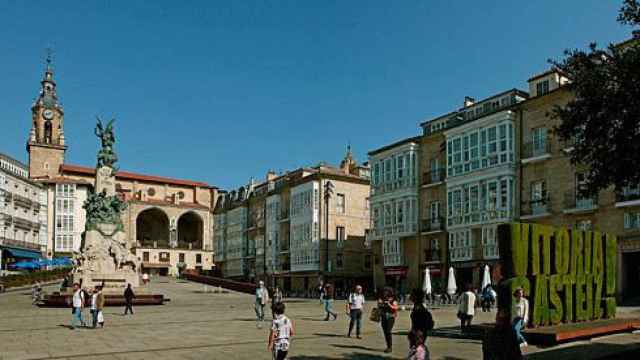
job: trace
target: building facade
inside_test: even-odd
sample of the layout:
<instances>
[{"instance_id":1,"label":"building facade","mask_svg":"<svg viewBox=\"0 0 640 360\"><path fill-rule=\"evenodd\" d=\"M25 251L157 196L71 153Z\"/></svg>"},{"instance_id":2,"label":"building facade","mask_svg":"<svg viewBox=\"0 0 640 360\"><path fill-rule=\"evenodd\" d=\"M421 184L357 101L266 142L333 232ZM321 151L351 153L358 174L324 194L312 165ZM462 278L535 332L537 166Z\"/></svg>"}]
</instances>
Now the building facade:
<instances>
[{"instance_id":1,"label":"building facade","mask_svg":"<svg viewBox=\"0 0 640 360\"><path fill-rule=\"evenodd\" d=\"M571 142L562 142L554 133L552 129L560 123L550 115L554 107L565 105L574 98L569 81L564 75L555 70L550 70L529 79L529 87L532 97L518 107L520 167L521 174L520 199L521 197L520 220L524 222L532 222L587 230L607 232L618 236L618 279L617 290L619 298L631 298L640 296L640 292L635 284L640 280L640 201L640 186L630 186L618 191L607 189L594 196L585 196L580 191L585 179L585 175L589 170L586 166L579 164L572 164L569 158L572 148Z\"/></svg>"},{"instance_id":2,"label":"building facade","mask_svg":"<svg viewBox=\"0 0 640 360\"><path fill-rule=\"evenodd\" d=\"M42 185L32 181L28 177L28 166L6 155L0 153L0 273L6 270L10 264L23 260L29 260L41 258L46 251L47 239L47 194L45 189Z\"/></svg>"},{"instance_id":3,"label":"building facade","mask_svg":"<svg viewBox=\"0 0 640 360\"><path fill-rule=\"evenodd\" d=\"M124 229L131 251L141 259L144 272L164 274L177 274L180 269L209 270L214 269L213 238L213 221L212 210L217 198L217 188L201 182L119 171L116 174L116 192L128 205L122 216ZM32 106L32 121L27 146L29 158L28 174L30 179L42 185L45 189L47 223L51 224L46 231L46 257L69 256L80 250L85 223L85 212L82 206L94 184L95 168L69 164L65 162L66 147L64 133L64 111L59 101L52 68L48 64L41 85L40 93Z\"/></svg>"},{"instance_id":4,"label":"building facade","mask_svg":"<svg viewBox=\"0 0 640 360\"><path fill-rule=\"evenodd\" d=\"M371 224L370 237L377 267L374 272L376 285L387 285L396 288L400 293L417 286L420 280L420 256L422 247L418 235L418 214L420 139L420 137L406 139L373 151L369 152L369 161L371 165L372 178L370 199L371 209Z\"/></svg>"},{"instance_id":5,"label":"building facade","mask_svg":"<svg viewBox=\"0 0 640 360\"><path fill-rule=\"evenodd\" d=\"M280 287L289 293L308 295L315 291L321 280L334 283L339 292L344 292L355 283L369 285L372 266L369 251L365 245L365 236L369 223L368 201L369 191L368 169L355 163L349 151L340 168L323 165L299 169L279 175L269 172L263 182L252 181L247 185L221 196L214 212L215 224L222 227L214 229L217 259L225 277L248 281L264 280L267 284ZM329 198L324 197L329 186L332 190Z\"/></svg>"}]
</instances>

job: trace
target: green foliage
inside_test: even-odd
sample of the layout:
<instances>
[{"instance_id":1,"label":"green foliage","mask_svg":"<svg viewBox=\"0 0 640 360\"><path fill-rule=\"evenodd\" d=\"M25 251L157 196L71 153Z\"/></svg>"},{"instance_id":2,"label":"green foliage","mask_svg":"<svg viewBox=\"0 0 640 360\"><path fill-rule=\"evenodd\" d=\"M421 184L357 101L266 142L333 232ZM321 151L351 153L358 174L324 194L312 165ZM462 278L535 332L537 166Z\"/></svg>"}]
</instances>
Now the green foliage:
<instances>
[{"instance_id":1,"label":"green foliage","mask_svg":"<svg viewBox=\"0 0 640 360\"><path fill-rule=\"evenodd\" d=\"M534 280L535 288L533 296L534 300L533 312L532 317L532 323L536 326L544 326L549 324L549 302L548 285L549 281L548 276L543 274L538 275L534 276Z\"/></svg>"},{"instance_id":2,"label":"green foliage","mask_svg":"<svg viewBox=\"0 0 640 360\"><path fill-rule=\"evenodd\" d=\"M594 283L595 289L593 296L594 300L593 301L593 319L598 319L602 318L603 314L602 310L603 306L602 298L603 284L603 273L596 273L594 276Z\"/></svg>"},{"instance_id":3,"label":"green foliage","mask_svg":"<svg viewBox=\"0 0 640 360\"><path fill-rule=\"evenodd\" d=\"M554 238L554 254L555 272L558 274L566 274L569 272L570 256L570 247L571 243L569 233L567 229L563 228L560 228L556 230Z\"/></svg>"},{"instance_id":4,"label":"green foliage","mask_svg":"<svg viewBox=\"0 0 640 360\"><path fill-rule=\"evenodd\" d=\"M564 322L570 322L574 321L575 317L574 308L574 303L573 288L576 283L576 279L575 275L571 274L563 275L564 289L564 308Z\"/></svg>"},{"instance_id":5,"label":"green foliage","mask_svg":"<svg viewBox=\"0 0 640 360\"><path fill-rule=\"evenodd\" d=\"M591 272L592 264L591 260L592 252L592 244L593 232L585 232L583 238L583 245L584 247L583 256L584 274L590 274Z\"/></svg>"},{"instance_id":6,"label":"green foliage","mask_svg":"<svg viewBox=\"0 0 640 360\"><path fill-rule=\"evenodd\" d=\"M575 229L571 233L571 266L570 273L574 275L582 274L584 270L582 253L583 247L583 232Z\"/></svg>"},{"instance_id":7,"label":"green foliage","mask_svg":"<svg viewBox=\"0 0 640 360\"><path fill-rule=\"evenodd\" d=\"M530 268L529 274L534 276L540 274L540 238L538 229L541 225L536 224L531 226L532 228L531 232L532 232L529 242L530 246L530 255L529 259L530 265L529 270Z\"/></svg>"},{"instance_id":8,"label":"green foliage","mask_svg":"<svg viewBox=\"0 0 640 360\"><path fill-rule=\"evenodd\" d=\"M61 279L71 271L71 267L65 267L63 268L58 268L50 270L46 270L30 272L25 272L20 274L16 274L0 277L0 282L7 288L31 285L37 282L46 282Z\"/></svg>"},{"instance_id":9,"label":"green foliage","mask_svg":"<svg viewBox=\"0 0 640 360\"><path fill-rule=\"evenodd\" d=\"M606 285L605 292L607 296L615 296L616 284L616 271L617 249L617 239L615 235L606 234L605 241L605 263Z\"/></svg>"},{"instance_id":10,"label":"green foliage","mask_svg":"<svg viewBox=\"0 0 640 360\"><path fill-rule=\"evenodd\" d=\"M604 264L602 242L602 234L599 232L593 232L592 256L592 273L597 274L601 274L604 270Z\"/></svg>"},{"instance_id":11,"label":"green foliage","mask_svg":"<svg viewBox=\"0 0 640 360\"><path fill-rule=\"evenodd\" d=\"M620 23L627 25L631 25L631 26L640 24L640 4L635 0L624 0L623 5L620 10L619 15L617 19Z\"/></svg>"},{"instance_id":12,"label":"green foliage","mask_svg":"<svg viewBox=\"0 0 640 360\"><path fill-rule=\"evenodd\" d=\"M549 298L551 307L549 311L549 320L552 325L557 325L562 321L563 317L563 304L558 292L563 292L563 275L559 274L554 274L549 277Z\"/></svg>"},{"instance_id":13,"label":"green foliage","mask_svg":"<svg viewBox=\"0 0 640 360\"><path fill-rule=\"evenodd\" d=\"M587 185L581 190L586 194L594 194L613 185L618 191L625 186L640 183L640 167L627 165L635 162L640 151L640 85L640 40L634 40L618 46L612 44L603 50L594 43L586 50L566 50L563 61L550 61L571 80L571 89L576 97L564 106L554 108L550 116L560 120L560 124L555 130L562 140L573 143L574 148L570 155L572 163L587 165L590 170L587 174ZM618 16L618 22L627 25L636 26L640 25L640 12L637 0L625 0Z\"/></svg>"},{"instance_id":14,"label":"green foliage","mask_svg":"<svg viewBox=\"0 0 640 360\"><path fill-rule=\"evenodd\" d=\"M585 305L586 297L585 288L586 276L583 274L579 274L574 278L576 279L575 288L575 321L583 321L587 320L587 315L585 309Z\"/></svg>"},{"instance_id":15,"label":"green foliage","mask_svg":"<svg viewBox=\"0 0 640 360\"><path fill-rule=\"evenodd\" d=\"M617 306L616 303L616 299L613 297L608 297L604 299L605 303L605 317L608 318L614 318L616 314L616 310Z\"/></svg>"}]
</instances>

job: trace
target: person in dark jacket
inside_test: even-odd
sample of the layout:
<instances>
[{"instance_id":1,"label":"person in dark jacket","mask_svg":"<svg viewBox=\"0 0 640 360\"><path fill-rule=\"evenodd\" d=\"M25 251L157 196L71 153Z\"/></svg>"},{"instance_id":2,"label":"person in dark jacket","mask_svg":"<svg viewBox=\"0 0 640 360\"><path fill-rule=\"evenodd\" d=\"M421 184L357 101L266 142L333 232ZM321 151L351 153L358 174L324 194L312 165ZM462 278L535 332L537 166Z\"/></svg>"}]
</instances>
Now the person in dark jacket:
<instances>
[{"instance_id":1,"label":"person in dark jacket","mask_svg":"<svg viewBox=\"0 0 640 360\"><path fill-rule=\"evenodd\" d=\"M415 334L418 330L423 334L425 342L425 348L426 346L426 340L428 333L429 335L434 326L434 321L432 315L429 310L425 307L424 302L425 294L423 290L419 289L414 289L411 294L411 300L414 304L413 308L410 315L411 321L411 328L410 332ZM416 344L411 343L410 346L412 347ZM412 337L409 337L410 341L411 342Z\"/></svg>"},{"instance_id":2,"label":"person in dark jacket","mask_svg":"<svg viewBox=\"0 0 640 360\"><path fill-rule=\"evenodd\" d=\"M511 324L509 310L505 309L499 309L496 316L496 322L495 327L485 332L482 345L483 360L519 360L523 359L521 351L516 334Z\"/></svg>"},{"instance_id":3,"label":"person in dark jacket","mask_svg":"<svg viewBox=\"0 0 640 360\"><path fill-rule=\"evenodd\" d=\"M125 303L125 308L124 315L127 315L128 310L133 316L132 304L135 297L135 295L132 289L131 284L128 284L126 289L124 293Z\"/></svg>"}]
</instances>

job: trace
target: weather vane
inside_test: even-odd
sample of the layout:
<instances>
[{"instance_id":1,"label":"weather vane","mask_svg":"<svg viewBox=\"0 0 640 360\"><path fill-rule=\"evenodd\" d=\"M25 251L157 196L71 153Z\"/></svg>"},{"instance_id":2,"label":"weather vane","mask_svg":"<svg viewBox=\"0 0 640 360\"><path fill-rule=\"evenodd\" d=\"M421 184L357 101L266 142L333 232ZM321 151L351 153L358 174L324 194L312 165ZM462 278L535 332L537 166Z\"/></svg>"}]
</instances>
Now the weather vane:
<instances>
[{"instance_id":1,"label":"weather vane","mask_svg":"<svg viewBox=\"0 0 640 360\"><path fill-rule=\"evenodd\" d=\"M52 47L48 47L45 49L46 55L47 70L48 69L50 69L52 64L54 55L54 51Z\"/></svg>"}]
</instances>

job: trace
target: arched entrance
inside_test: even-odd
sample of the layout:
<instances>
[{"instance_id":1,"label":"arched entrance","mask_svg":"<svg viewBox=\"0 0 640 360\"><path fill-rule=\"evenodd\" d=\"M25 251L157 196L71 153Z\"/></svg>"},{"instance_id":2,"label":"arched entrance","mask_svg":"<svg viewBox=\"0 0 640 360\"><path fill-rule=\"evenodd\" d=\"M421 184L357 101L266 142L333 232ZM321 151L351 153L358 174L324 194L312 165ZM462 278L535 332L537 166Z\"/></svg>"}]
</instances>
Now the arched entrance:
<instances>
[{"instance_id":1,"label":"arched entrance","mask_svg":"<svg viewBox=\"0 0 640 360\"><path fill-rule=\"evenodd\" d=\"M203 219L197 214L195 212L189 211L180 216L177 223L178 237L178 246L181 247L197 249L198 248L202 248L203 236Z\"/></svg>"},{"instance_id":2,"label":"arched entrance","mask_svg":"<svg viewBox=\"0 0 640 360\"><path fill-rule=\"evenodd\" d=\"M157 208L150 208L139 213L136 219L136 239L143 247L153 247L154 245L158 247L169 247L169 220L167 215L161 210Z\"/></svg>"}]
</instances>

